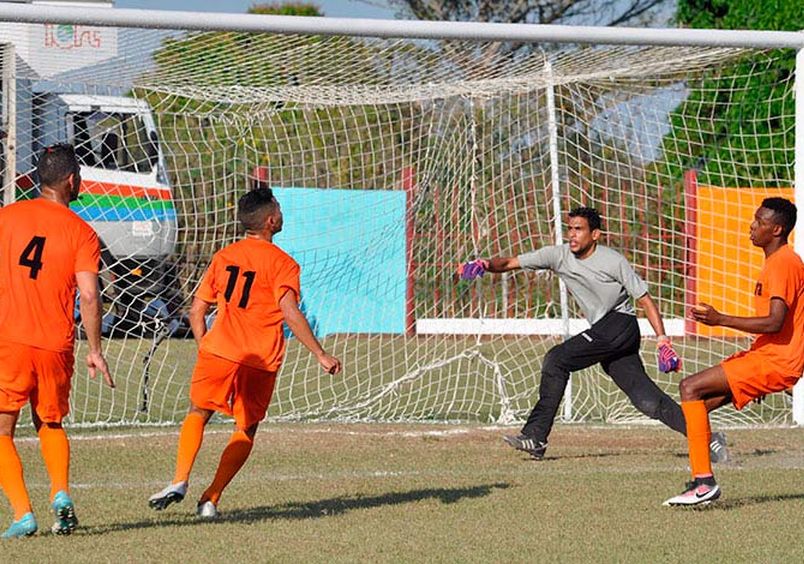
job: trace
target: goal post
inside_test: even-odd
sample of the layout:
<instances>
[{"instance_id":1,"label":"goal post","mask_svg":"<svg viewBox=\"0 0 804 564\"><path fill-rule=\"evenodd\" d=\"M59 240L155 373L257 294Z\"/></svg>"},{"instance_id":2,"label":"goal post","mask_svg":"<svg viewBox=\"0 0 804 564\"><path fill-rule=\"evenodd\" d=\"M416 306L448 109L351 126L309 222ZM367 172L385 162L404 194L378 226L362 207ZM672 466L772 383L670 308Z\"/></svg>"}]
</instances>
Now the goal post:
<instances>
[{"instance_id":1,"label":"goal post","mask_svg":"<svg viewBox=\"0 0 804 564\"><path fill-rule=\"evenodd\" d=\"M795 75L795 136L794 179L795 201L804 203L804 46L800 46L796 52ZM794 422L800 426L804 425L804 378L794 386L792 415ZM799 227L794 236L794 245L796 250L800 255L804 255L804 228Z\"/></svg>"},{"instance_id":2,"label":"goal post","mask_svg":"<svg viewBox=\"0 0 804 564\"><path fill-rule=\"evenodd\" d=\"M14 47L16 77L3 76L4 94L15 90L13 108L4 110L16 129L15 163L5 174L3 192L30 198L35 153L50 142L73 141L82 160L83 196L72 208L95 227L103 241L104 346L119 386L114 392L78 376L74 381L71 424L159 424L179 421L187 408L187 384L196 353L185 312L212 252L241 236L234 212L238 197L257 184L274 188L285 213L285 228L275 241L302 265L302 308L325 346L345 362L342 378L321 377L313 359L291 338L269 416L284 419L476 421L510 423L523 420L536 398L542 358L549 348L586 327L579 310L555 276L519 272L465 283L454 274L459 263L475 256L513 255L560 242L567 211L580 204L598 207L604 222L604 243L622 251L647 282L690 374L747 345L747 336L704 332L685 316L697 296L712 295L727 309L742 307L754 276L754 258L737 213L720 201L724 196L748 205L760 194L789 190L802 203L802 68L803 33L676 29L672 30L305 18L0 4L0 30ZM646 421L598 367L573 376L562 410L564 420L616 423ZM791 398L781 394L739 412L723 409L712 415L717 425L804 423L801 384ZM675 398L680 375L658 373L649 323L641 318L647 372ZM795 231L795 249L804 254L804 228Z\"/></svg>"}]
</instances>

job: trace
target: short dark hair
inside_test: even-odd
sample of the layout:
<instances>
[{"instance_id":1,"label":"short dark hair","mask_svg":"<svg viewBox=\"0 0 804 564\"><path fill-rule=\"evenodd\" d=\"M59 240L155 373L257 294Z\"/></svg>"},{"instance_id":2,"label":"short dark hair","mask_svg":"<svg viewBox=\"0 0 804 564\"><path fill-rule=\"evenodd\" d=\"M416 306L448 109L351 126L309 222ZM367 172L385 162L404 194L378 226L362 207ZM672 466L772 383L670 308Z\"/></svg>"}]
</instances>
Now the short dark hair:
<instances>
[{"instance_id":1,"label":"short dark hair","mask_svg":"<svg viewBox=\"0 0 804 564\"><path fill-rule=\"evenodd\" d=\"M80 166L76 158L73 146L65 143L50 146L43 149L38 158L37 169L37 173L41 186L53 186L63 181L72 174L76 174L80 172Z\"/></svg>"},{"instance_id":2,"label":"short dark hair","mask_svg":"<svg viewBox=\"0 0 804 564\"><path fill-rule=\"evenodd\" d=\"M576 207L569 212L569 218L581 217L585 218L589 225L590 231L597 229L601 229L602 223L600 215L596 209L588 207Z\"/></svg>"},{"instance_id":3,"label":"short dark hair","mask_svg":"<svg viewBox=\"0 0 804 564\"><path fill-rule=\"evenodd\" d=\"M780 197L770 197L763 200L761 207L774 211L774 221L783 228L782 237L786 239L795 226L797 218L797 208L790 200Z\"/></svg>"},{"instance_id":4,"label":"short dark hair","mask_svg":"<svg viewBox=\"0 0 804 564\"><path fill-rule=\"evenodd\" d=\"M266 216L274 210L277 204L272 191L270 188L257 188L246 193L239 199L237 215L240 222L246 231L258 231L264 227Z\"/></svg>"}]
</instances>

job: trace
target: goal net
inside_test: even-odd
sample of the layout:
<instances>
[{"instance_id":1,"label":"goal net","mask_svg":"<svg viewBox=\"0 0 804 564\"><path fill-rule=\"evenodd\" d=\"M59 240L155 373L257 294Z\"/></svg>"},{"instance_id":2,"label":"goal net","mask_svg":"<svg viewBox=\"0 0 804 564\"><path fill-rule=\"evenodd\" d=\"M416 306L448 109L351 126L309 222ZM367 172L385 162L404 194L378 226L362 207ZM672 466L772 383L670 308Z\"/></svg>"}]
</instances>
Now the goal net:
<instances>
[{"instance_id":1,"label":"goal net","mask_svg":"<svg viewBox=\"0 0 804 564\"><path fill-rule=\"evenodd\" d=\"M644 321L642 356L649 374L675 399L680 378L716 363L750 343L747 335L703 327L685 318L690 306L702 300L730 313L749 314L761 255L748 241L748 225L758 203L768 195L792 196L794 157L794 52L730 48L570 45L388 39L3 23L4 202L36 195L35 153L56 140L75 143L82 164L83 196L71 207L94 226L103 240L104 347L118 386L113 392L78 371L72 385L72 424L171 423L184 417L196 349L186 318L189 301L213 252L241 236L235 216L237 198L257 184L273 187L285 215L285 227L275 240L302 265L302 308L326 349L343 360L343 375L323 375L310 354L291 338L268 416L285 419L474 421L512 423L523 420L537 398L542 358L551 347L586 327L578 308L553 275L518 273L463 282L455 276L458 263L477 256L513 255L560 242L567 211L578 205L597 207L604 219L603 243L623 252L647 282L683 361L682 375L657 371L652 334ZM598 366L573 374L562 412L565 421L612 423L645 421ZM713 415L716 426L791 423L791 397L780 393L742 411L720 410ZM79 339L77 359L87 350Z\"/></svg>"}]
</instances>

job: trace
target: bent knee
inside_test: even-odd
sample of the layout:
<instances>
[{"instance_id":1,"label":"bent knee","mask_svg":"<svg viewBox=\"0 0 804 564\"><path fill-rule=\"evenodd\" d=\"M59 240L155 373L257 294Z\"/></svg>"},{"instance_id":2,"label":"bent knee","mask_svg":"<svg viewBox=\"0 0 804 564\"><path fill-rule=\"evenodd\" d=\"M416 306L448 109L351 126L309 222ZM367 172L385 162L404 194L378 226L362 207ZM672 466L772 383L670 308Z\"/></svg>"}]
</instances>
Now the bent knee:
<instances>
[{"instance_id":1,"label":"bent knee","mask_svg":"<svg viewBox=\"0 0 804 564\"><path fill-rule=\"evenodd\" d=\"M644 399L642 400L638 400L633 402L634 407L643 414L653 419L657 419L660 411L660 406L661 402L650 399Z\"/></svg>"},{"instance_id":2,"label":"bent knee","mask_svg":"<svg viewBox=\"0 0 804 564\"><path fill-rule=\"evenodd\" d=\"M556 348L552 348L544 357L542 365L542 372L551 374L565 372L563 365L561 352Z\"/></svg>"},{"instance_id":3,"label":"bent knee","mask_svg":"<svg viewBox=\"0 0 804 564\"><path fill-rule=\"evenodd\" d=\"M701 389L694 377L688 377L680 380L679 387L680 397L682 401L694 401L702 399L701 393Z\"/></svg>"}]
</instances>

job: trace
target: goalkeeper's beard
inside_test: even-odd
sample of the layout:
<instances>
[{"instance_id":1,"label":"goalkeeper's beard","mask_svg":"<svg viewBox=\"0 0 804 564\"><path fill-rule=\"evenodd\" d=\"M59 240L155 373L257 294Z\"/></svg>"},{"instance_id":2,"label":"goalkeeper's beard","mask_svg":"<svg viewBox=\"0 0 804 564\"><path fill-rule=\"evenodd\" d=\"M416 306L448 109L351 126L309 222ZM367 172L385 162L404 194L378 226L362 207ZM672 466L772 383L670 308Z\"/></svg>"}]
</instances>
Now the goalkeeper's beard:
<instances>
[{"instance_id":1,"label":"goalkeeper's beard","mask_svg":"<svg viewBox=\"0 0 804 564\"><path fill-rule=\"evenodd\" d=\"M597 243L593 240L590 244L584 247L581 247L576 250L570 249L573 254L576 258L582 258L591 254L594 252Z\"/></svg>"}]
</instances>

